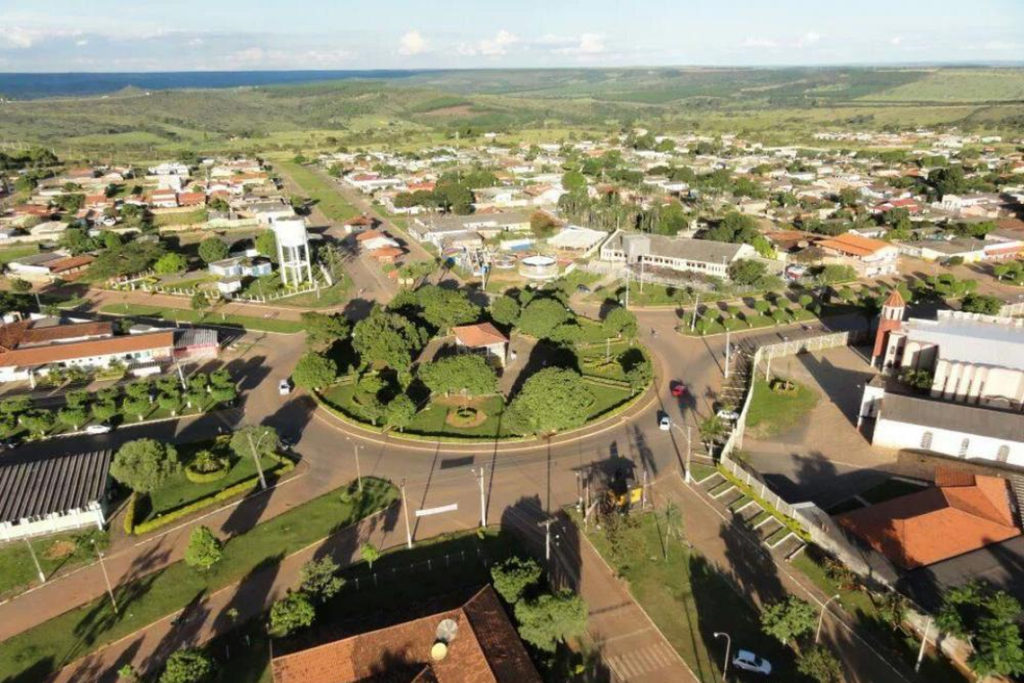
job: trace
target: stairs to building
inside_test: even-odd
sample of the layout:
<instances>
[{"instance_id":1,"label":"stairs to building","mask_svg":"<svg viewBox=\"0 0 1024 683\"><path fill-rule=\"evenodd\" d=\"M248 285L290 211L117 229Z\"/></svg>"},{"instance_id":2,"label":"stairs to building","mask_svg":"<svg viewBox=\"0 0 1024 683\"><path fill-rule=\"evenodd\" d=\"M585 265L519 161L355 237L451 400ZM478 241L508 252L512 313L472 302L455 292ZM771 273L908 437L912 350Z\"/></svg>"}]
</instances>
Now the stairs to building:
<instances>
[{"instance_id":1,"label":"stairs to building","mask_svg":"<svg viewBox=\"0 0 1024 683\"><path fill-rule=\"evenodd\" d=\"M1011 489L1012 503L1016 511L1017 520L1018 524L1024 527L1024 475L1010 474L1008 477Z\"/></svg>"}]
</instances>

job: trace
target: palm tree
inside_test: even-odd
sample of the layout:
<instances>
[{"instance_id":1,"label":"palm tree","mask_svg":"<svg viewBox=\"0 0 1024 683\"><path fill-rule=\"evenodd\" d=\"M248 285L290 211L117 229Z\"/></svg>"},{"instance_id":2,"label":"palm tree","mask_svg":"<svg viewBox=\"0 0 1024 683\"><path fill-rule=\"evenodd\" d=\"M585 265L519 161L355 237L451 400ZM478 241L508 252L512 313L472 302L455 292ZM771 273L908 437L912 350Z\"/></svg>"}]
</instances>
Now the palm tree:
<instances>
[{"instance_id":1,"label":"palm tree","mask_svg":"<svg viewBox=\"0 0 1024 683\"><path fill-rule=\"evenodd\" d=\"M724 422L716 415L712 415L698 423L698 428L701 435L707 448L709 456L714 457L713 447L715 442L728 432L727 428Z\"/></svg>"}]
</instances>

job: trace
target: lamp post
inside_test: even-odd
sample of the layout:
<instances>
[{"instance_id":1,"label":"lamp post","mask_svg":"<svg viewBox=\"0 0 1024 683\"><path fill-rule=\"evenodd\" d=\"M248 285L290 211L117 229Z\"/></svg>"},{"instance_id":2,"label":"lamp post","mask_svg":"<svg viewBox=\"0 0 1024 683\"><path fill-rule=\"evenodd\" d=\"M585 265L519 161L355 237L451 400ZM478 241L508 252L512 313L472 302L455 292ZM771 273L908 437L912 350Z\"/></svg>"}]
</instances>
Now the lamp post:
<instances>
[{"instance_id":1,"label":"lamp post","mask_svg":"<svg viewBox=\"0 0 1024 683\"><path fill-rule=\"evenodd\" d=\"M28 536L23 536L24 540L28 549L38 574L41 583L46 583L46 576L42 569Z\"/></svg>"},{"instance_id":2,"label":"lamp post","mask_svg":"<svg viewBox=\"0 0 1024 683\"><path fill-rule=\"evenodd\" d=\"M840 594L835 594L826 601L822 607L819 617L815 638L815 644L818 644L820 640L820 634L822 629L824 616L828 606L832 601L840 598Z\"/></svg>"},{"instance_id":3,"label":"lamp post","mask_svg":"<svg viewBox=\"0 0 1024 683\"><path fill-rule=\"evenodd\" d=\"M271 429L267 428L257 441L253 443L251 429L247 434L248 441L251 449L253 458L258 472L262 490L267 490L267 485L265 476L259 461L258 450L259 445L266 436L271 433Z\"/></svg>"},{"instance_id":4,"label":"lamp post","mask_svg":"<svg viewBox=\"0 0 1024 683\"><path fill-rule=\"evenodd\" d=\"M363 491L360 468L359 455L359 447L358 443L353 443L355 462L357 474L357 484L358 490L361 494ZM351 439L347 436L345 440L351 443Z\"/></svg>"},{"instance_id":5,"label":"lamp post","mask_svg":"<svg viewBox=\"0 0 1024 683\"><path fill-rule=\"evenodd\" d=\"M89 539L97 555L104 578L108 594L110 598L115 615L119 614L118 607L105 565L103 555L96 544L95 539Z\"/></svg>"},{"instance_id":6,"label":"lamp post","mask_svg":"<svg viewBox=\"0 0 1024 683\"><path fill-rule=\"evenodd\" d=\"M723 665L722 678L722 682L725 683L726 681L727 672L730 661L731 647L731 637L729 634L722 632L714 632L714 637L718 638L722 637L726 638L727 644L725 657Z\"/></svg>"}]
</instances>

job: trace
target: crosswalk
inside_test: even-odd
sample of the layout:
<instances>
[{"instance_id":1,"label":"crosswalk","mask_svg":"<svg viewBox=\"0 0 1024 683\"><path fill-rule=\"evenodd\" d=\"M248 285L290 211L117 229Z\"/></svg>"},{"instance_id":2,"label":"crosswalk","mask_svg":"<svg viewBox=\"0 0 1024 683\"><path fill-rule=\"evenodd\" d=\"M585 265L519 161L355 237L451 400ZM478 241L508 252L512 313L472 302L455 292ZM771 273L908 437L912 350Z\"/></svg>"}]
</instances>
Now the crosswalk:
<instances>
[{"instance_id":1,"label":"crosswalk","mask_svg":"<svg viewBox=\"0 0 1024 683\"><path fill-rule=\"evenodd\" d=\"M612 672L612 683L635 681L650 676L650 680L660 680L654 674L660 671L677 665L677 655L665 642L658 642L643 648L635 648L621 654L606 656L606 661Z\"/></svg>"}]
</instances>

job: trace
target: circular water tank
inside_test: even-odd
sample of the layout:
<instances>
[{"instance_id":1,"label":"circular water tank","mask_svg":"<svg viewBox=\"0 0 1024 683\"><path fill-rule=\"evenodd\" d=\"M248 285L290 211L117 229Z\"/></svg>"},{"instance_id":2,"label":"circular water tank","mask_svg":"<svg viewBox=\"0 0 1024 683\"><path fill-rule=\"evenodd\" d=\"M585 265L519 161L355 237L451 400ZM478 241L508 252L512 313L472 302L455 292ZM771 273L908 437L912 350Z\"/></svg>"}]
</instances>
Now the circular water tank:
<instances>
[{"instance_id":1,"label":"circular water tank","mask_svg":"<svg viewBox=\"0 0 1024 683\"><path fill-rule=\"evenodd\" d=\"M542 280L555 279L558 275L558 268L557 261L552 257L540 255L535 255L524 258L520 261L519 268L519 274L529 279Z\"/></svg>"},{"instance_id":2,"label":"circular water tank","mask_svg":"<svg viewBox=\"0 0 1024 683\"><path fill-rule=\"evenodd\" d=\"M305 246L307 242L307 236L305 222L301 219L276 220L272 225L278 244L284 247L294 247Z\"/></svg>"},{"instance_id":3,"label":"circular water tank","mask_svg":"<svg viewBox=\"0 0 1024 683\"><path fill-rule=\"evenodd\" d=\"M431 649L431 658L435 661L440 661L444 659L448 652L448 647L446 643L442 642L436 642Z\"/></svg>"}]
</instances>

